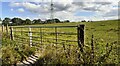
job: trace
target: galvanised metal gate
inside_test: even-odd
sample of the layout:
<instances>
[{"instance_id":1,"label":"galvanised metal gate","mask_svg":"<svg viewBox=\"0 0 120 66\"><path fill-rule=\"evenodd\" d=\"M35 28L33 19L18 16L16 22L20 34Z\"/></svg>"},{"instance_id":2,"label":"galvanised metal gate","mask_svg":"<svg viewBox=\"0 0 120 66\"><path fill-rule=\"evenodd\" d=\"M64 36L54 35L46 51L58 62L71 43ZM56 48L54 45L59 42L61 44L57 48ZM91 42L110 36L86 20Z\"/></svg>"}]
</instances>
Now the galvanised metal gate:
<instances>
[{"instance_id":1,"label":"galvanised metal gate","mask_svg":"<svg viewBox=\"0 0 120 66\"><path fill-rule=\"evenodd\" d=\"M12 41L13 40L21 39L18 41L22 40L22 43L25 39L29 42L30 46L31 46L37 43L41 44L45 44L43 43L48 42L56 44L60 44L64 42L73 42L78 43L79 46L79 43L84 45L84 25L79 25L77 26L24 26L10 27L11 37Z\"/></svg>"},{"instance_id":2,"label":"galvanised metal gate","mask_svg":"<svg viewBox=\"0 0 120 66\"><path fill-rule=\"evenodd\" d=\"M46 48L47 51L52 50L53 54L54 54L55 51L55 54L63 53L61 52L65 53L67 59L69 57L70 59L70 56L77 57L73 55L77 54L78 57L79 57L79 54L80 51L83 52L84 40L84 25L80 25L76 26L16 26L10 27L10 32L11 40L18 41L18 43L25 44L29 44L30 48L31 47L35 46L38 47L38 50L43 51L45 51ZM78 60L79 59L81 58L78 58Z\"/></svg>"}]
</instances>

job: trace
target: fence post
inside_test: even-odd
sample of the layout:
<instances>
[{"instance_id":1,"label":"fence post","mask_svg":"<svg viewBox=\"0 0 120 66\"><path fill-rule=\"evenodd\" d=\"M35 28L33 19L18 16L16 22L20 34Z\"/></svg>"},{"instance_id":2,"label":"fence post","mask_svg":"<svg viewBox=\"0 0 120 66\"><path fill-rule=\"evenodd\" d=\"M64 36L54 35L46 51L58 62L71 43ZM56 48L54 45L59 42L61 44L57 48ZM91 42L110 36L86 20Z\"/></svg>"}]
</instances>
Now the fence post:
<instances>
[{"instance_id":1,"label":"fence post","mask_svg":"<svg viewBox=\"0 0 120 66\"><path fill-rule=\"evenodd\" d=\"M8 23L6 26L6 33L8 36Z\"/></svg>"},{"instance_id":2,"label":"fence post","mask_svg":"<svg viewBox=\"0 0 120 66\"><path fill-rule=\"evenodd\" d=\"M84 40L84 25L82 24L83 25L78 25L77 31L78 35L78 46L79 46L81 50L79 50L83 52Z\"/></svg>"},{"instance_id":3,"label":"fence post","mask_svg":"<svg viewBox=\"0 0 120 66\"><path fill-rule=\"evenodd\" d=\"M93 43L94 39L92 34L91 45L91 52L90 63L93 64L94 62L94 41Z\"/></svg>"},{"instance_id":4,"label":"fence post","mask_svg":"<svg viewBox=\"0 0 120 66\"><path fill-rule=\"evenodd\" d=\"M40 28L40 33L41 43L42 45L42 28Z\"/></svg>"},{"instance_id":5,"label":"fence post","mask_svg":"<svg viewBox=\"0 0 120 66\"><path fill-rule=\"evenodd\" d=\"M4 32L4 25L2 25L2 32Z\"/></svg>"},{"instance_id":6,"label":"fence post","mask_svg":"<svg viewBox=\"0 0 120 66\"><path fill-rule=\"evenodd\" d=\"M32 47L32 36L31 27L29 27L29 35L30 43L30 47Z\"/></svg>"},{"instance_id":7,"label":"fence post","mask_svg":"<svg viewBox=\"0 0 120 66\"><path fill-rule=\"evenodd\" d=\"M11 26L10 28L10 39L13 40L14 40L13 28Z\"/></svg>"},{"instance_id":8,"label":"fence post","mask_svg":"<svg viewBox=\"0 0 120 66\"><path fill-rule=\"evenodd\" d=\"M56 58L58 55L57 50L57 46L58 42L57 44L58 40L58 36L57 33L58 35L57 31L57 27L55 27L55 33L56 43L55 47L56 45Z\"/></svg>"},{"instance_id":9,"label":"fence post","mask_svg":"<svg viewBox=\"0 0 120 66\"><path fill-rule=\"evenodd\" d=\"M57 38L58 40L57 36L58 38L57 27L55 27L55 31L56 37L55 35L56 41L56 46L57 44L57 40L58 42Z\"/></svg>"}]
</instances>

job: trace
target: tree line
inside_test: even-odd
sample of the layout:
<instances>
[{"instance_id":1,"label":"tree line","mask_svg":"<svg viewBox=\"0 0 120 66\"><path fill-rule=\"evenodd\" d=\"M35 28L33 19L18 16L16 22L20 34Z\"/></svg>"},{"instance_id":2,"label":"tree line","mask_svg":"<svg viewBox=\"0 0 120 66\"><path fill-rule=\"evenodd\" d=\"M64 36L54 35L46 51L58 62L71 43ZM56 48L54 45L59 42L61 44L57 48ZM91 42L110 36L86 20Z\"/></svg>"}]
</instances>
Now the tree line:
<instances>
[{"instance_id":1,"label":"tree line","mask_svg":"<svg viewBox=\"0 0 120 66\"><path fill-rule=\"evenodd\" d=\"M26 19L24 20L20 18L12 18L12 19L5 17L7 18L5 18L2 20L1 19L1 17L0 20L2 21L2 24L2 25L6 25L4 26L9 25L14 26L21 25L25 25L38 24L45 24L58 23L64 23L71 22L69 20L61 21L58 19L57 18L53 19L48 19L44 21L43 21L40 19L33 19L35 20Z\"/></svg>"}]
</instances>

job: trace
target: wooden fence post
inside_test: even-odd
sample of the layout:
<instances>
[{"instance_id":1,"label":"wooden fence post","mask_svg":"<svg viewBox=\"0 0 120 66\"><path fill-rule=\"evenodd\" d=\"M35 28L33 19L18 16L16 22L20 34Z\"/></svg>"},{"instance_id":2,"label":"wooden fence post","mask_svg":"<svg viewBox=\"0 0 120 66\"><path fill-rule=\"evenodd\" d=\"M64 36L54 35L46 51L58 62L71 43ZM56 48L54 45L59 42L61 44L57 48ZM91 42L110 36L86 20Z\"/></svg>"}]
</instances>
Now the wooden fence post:
<instances>
[{"instance_id":1,"label":"wooden fence post","mask_svg":"<svg viewBox=\"0 0 120 66\"><path fill-rule=\"evenodd\" d=\"M40 28L40 33L41 43L42 45L42 28Z\"/></svg>"},{"instance_id":2,"label":"wooden fence post","mask_svg":"<svg viewBox=\"0 0 120 66\"><path fill-rule=\"evenodd\" d=\"M14 40L14 36L13 29L14 28L10 27L10 39L13 40Z\"/></svg>"},{"instance_id":3,"label":"wooden fence post","mask_svg":"<svg viewBox=\"0 0 120 66\"><path fill-rule=\"evenodd\" d=\"M84 40L84 25L78 25L77 31L78 35L78 46L80 47L80 51L83 52Z\"/></svg>"},{"instance_id":4,"label":"wooden fence post","mask_svg":"<svg viewBox=\"0 0 120 66\"><path fill-rule=\"evenodd\" d=\"M57 27L55 27L55 28L55 33L56 43L56 47L57 45L58 38Z\"/></svg>"},{"instance_id":5,"label":"wooden fence post","mask_svg":"<svg viewBox=\"0 0 120 66\"><path fill-rule=\"evenodd\" d=\"M2 32L4 32L4 25L2 25Z\"/></svg>"},{"instance_id":6,"label":"wooden fence post","mask_svg":"<svg viewBox=\"0 0 120 66\"><path fill-rule=\"evenodd\" d=\"M8 25L7 23L6 29L6 33L8 36Z\"/></svg>"},{"instance_id":7,"label":"wooden fence post","mask_svg":"<svg viewBox=\"0 0 120 66\"><path fill-rule=\"evenodd\" d=\"M32 36L31 27L29 27L29 35L30 43L30 47L32 47Z\"/></svg>"},{"instance_id":8,"label":"wooden fence post","mask_svg":"<svg viewBox=\"0 0 120 66\"><path fill-rule=\"evenodd\" d=\"M92 34L91 43L91 52L90 63L93 64L94 62L94 39Z\"/></svg>"},{"instance_id":9,"label":"wooden fence post","mask_svg":"<svg viewBox=\"0 0 120 66\"><path fill-rule=\"evenodd\" d=\"M55 33L56 45L55 44L56 48L56 58L58 56L57 47L58 42L58 38L57 27L55 27Z\"/></svg>"},{"instance_id":10,"label":"wooden fence post","mask_svg":"<svg viewBox=\"0 0 120 66\"><path fill-rule=\"evenodd\" d=\"M78 41L80 41L80 42L84 47L84 25L79 25L78 28Z\"/></svg>"}]
</instances>

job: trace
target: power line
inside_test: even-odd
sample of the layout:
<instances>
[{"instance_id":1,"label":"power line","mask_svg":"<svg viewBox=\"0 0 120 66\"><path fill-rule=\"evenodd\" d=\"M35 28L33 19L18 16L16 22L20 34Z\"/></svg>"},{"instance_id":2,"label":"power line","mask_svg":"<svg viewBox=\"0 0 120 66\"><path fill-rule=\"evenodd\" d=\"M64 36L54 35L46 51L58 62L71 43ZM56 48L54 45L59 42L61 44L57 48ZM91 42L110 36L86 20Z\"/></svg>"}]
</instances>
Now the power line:
<instances>
[{"instance_id":1,"label":"power line","mask_svg":"<svg viewBox=\"0 0 120 66\"><path fill-rule=\"evenodd\" d=\"M51 2L50 7L51 5L50 14L50 19L53 20L54 14L53 16L54 8L53 7L54 3L53 5L53 0L51 0Z\"/></svg>"}]
</instances>

